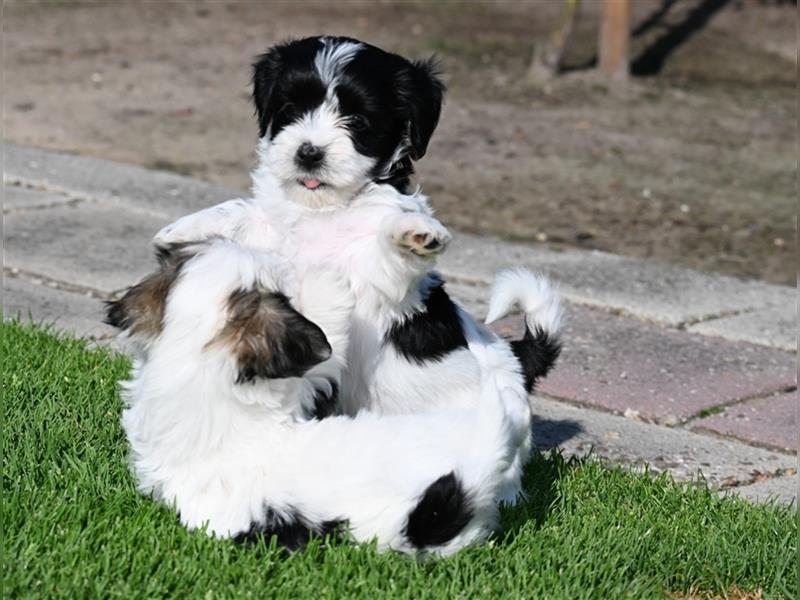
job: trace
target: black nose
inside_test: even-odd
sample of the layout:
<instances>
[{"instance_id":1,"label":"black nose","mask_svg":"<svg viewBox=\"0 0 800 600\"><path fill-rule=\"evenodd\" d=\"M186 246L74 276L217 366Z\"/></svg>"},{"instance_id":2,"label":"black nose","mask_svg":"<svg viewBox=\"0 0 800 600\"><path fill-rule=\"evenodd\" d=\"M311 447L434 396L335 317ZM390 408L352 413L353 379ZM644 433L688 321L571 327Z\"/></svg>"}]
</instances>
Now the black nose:
<instances>
[{"instance_id":1,"label":"black nose","mask_svg":"<svg viewBox=\"0 0 800 600\"><path fill-rule=\"evenodd\" d=\"M321 163L324 157L324 150L310 143L306 142L301 145L298 150L296 155L296 159L299 164L306 167L313 167Z\"/></svg>"}]
</instances>

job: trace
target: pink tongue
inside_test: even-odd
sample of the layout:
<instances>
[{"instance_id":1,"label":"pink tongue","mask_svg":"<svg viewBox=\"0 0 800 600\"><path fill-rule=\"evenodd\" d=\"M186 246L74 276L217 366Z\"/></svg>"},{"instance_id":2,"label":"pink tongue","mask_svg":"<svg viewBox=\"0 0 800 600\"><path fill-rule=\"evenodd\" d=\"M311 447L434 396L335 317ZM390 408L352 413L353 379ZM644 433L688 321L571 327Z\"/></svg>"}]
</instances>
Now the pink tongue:
<instances>
[{"instance_id":1,"label":"pink tongue","mask_svg":"<svg viewBox=\"0 0 800 600\"><path fill-rule=\"evenodd\" d=\"M321 182L317 179L302 179L302 182L305 187L309 189L315 189L321 185Z\"/></svg>"}]
</instances>

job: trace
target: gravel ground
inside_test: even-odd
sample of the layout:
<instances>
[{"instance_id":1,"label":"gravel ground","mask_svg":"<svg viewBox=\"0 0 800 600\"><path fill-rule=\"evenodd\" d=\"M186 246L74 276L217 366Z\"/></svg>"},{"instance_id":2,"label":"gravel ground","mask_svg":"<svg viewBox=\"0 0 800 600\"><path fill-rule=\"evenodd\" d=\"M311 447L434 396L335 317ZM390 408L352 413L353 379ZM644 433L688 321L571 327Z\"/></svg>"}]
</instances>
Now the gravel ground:
<instances>
[{"instance_id":1,"label":"gravel ground","mask_svg":"<svg viewBox=\"0 0 800 600\"><path fill-rule=\"evenodd\" d=\"M4 3L4 126L7 141L136 163L230 185L247 186L257 132L249 100L249 63L264 48L287 37L325 33L350 35L409 56L439 55L450 91L440 127L419 170L419 180L445 223L461 230L493 234L533 244L603 250L794 285L795 279L795 150L796 4L740 0L715 10L720 0L635 0L633 58L641 57L707 14L711 19L671 51L656 76L636 77L625 87L611 86L585 67L594 56L599 1L586 0L567 59L570 72L549 84L533 83L525 77L532 47L552 27L561 5L554 0L525 2L306 2L236 3L224 2Z\"/></svg>"}]
</instances>

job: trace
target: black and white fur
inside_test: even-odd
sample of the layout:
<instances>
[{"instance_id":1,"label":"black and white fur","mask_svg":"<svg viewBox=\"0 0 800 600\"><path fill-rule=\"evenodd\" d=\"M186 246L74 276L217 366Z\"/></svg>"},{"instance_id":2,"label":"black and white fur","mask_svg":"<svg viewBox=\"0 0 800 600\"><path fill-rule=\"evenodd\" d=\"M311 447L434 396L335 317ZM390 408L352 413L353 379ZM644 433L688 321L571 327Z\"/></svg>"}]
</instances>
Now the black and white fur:
<instances>
[{"instance_id":1,"label":"black and white fur","mask_svg":"<svg viewBox=\"0 0 800 600\"><path fill-rule=\"evenodd\" d=\"M312 535L338 534L352 541L377 541L377 549L445 556L485 538L496 525L496 497L521 442L529 433L521 414L528 412L526 394L520 385L507 386L505 368L488 348L476 348L474 357L481 372L480 383L459 406L433 407L426 414L385 416L364 412L355 417L336 416L309 421L305 412L326 389L318 384L342 367L347 350L353 299L348 280L333 271L309 270L302 274L275 254L249 250L232 242L221 240L187 246L160 253L160 269L108 306L109 321L143 343L145 350L137 354L131 381L123 382L123 426L129 442L132 466L140 490L176 508L183 524L222 537L277 536L278 543L292 549L304 545Z\"/></svg>"},{"instance_id":2,"label":"black and white fur","mask_svg":"<svg viewBox=\"0 0 800 600\"><path fill-rule=\"evenodd\" d=\"M339 411L352 416L364 408L381 414L413 414L474 399L484 373L476 352L489 352L506 373L505 377L530 391L554 364L560 349L557 337L560 320L559 301L546 279L521 270L500 274L491 293L489 323L519 303L525 313L526 333L522 339L509 343L482 326L447 296L442 279L430 271L433 257L445 247L450 235L431 216L425 197L406 192L413 161L423 156L439 118L443 89L430 62L413 62L348 38L309 38L277 46L261 57L254 67L254 96L260 128L259 165L253 174L253 198L233 200L180 219L157 234L154 242L159 246L221 236L251 247L276 252L301 266L330 265L346 273L356 298L346 370L339 389ZM519 491L519 475L530 450L529 438L523 444L500 499L514 503ZM398 228L391 245L379 233L380 210L407 222ZM385 265L397 265L398 248L413 268L398 279Z\"/></svg>"}]
</instances>

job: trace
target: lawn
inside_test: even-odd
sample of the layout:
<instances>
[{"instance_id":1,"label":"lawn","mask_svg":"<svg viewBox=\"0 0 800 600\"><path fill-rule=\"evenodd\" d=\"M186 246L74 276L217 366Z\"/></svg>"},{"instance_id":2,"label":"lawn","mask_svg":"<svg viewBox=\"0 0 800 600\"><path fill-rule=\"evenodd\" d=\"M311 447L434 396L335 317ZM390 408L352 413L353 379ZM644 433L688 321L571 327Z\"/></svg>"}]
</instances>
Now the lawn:
<instances>
[{"instance_id":1,"label":"lawn","mask_svg":"<svg viewBox=\"0 0 800 600\"><path fill-rule=\"evenodd\" d=\"M137 494L126 464L116 381L128 373L128 360L103 349L87 350L85 343L33 326L7 321L2 326L4 401L3 458L4 596L153 598L164 596L212 598L238 596L295 598L404 597L646 598L721 595L733 590L787 598L797 597L797 525L793 511L779 506L754 506L734 498L721 499L703 486L678 486L667 480L604 467L591 459L568 460L556 453L535 456L525 477L531 501L503 513L503 529L492 542L441 561L416 561L403 556L375 553L372 547L313 543L303 552L287 555L267 542L245 547L184 531L171 511Z\"/></svg>"}]
</instances>

